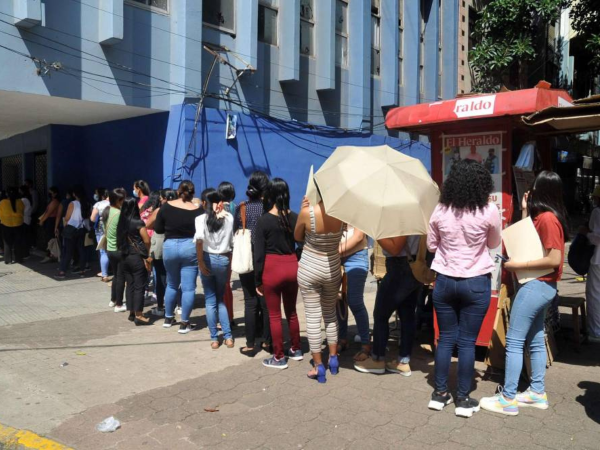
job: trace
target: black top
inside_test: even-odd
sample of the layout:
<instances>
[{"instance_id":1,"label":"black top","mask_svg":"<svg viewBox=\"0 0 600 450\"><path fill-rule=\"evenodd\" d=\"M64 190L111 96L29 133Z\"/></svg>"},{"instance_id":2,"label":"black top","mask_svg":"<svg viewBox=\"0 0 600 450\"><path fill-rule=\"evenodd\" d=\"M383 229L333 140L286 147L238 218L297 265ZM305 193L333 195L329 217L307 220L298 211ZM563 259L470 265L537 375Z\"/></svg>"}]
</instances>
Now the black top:
<instances>
[{"instance_id":1,"label":"black top","mask_svg":"<svg viewBox=\"0 0 600 450\"><path fill-rule=\"evenodd\" d=\"M157 233L165 235L165 240L172 239L192 239L195 234L195 218L204 212L201 208L191 210L175 207L166 202L160 209L157 215L154 230Z\"/></svg>"},{"instance_id":2,"label":"black top","mask_svg":"<svg viewBox=\"0 0 600 450\"><path fill-rule=\"evenodd\" d=\"M263 200L257 200L242 202L246 204L246 229L251 230L251 239L253 246L255 242L255 231L256 225L260 217L265 213L263 204ZM234 218L234 226L233 230L234 234L242 228L241 211L241 204L236 207Z\"/></svg>"},{"instance_id":3,"label":"black top","mask_svg":"<svg viewBox=\"0 0 600 450\"><path fill-rule=\"evenodd\" d=\"M279 217L269 213L265 213L257 222L254 234L255 239L254 246L254 266L256 285L261 287L265 260L267 254L286 255L295 254L295 242L293 234L296 226L298 215L292 211L289 216L291 231L286 231L280 226Z\"/></svg>"},{"instance_id":4,"label":"black top","mask_svg":"<svg viewBox=\"0 0 600 450\"><path fill-rule=\"evenodd\" d=\"M138 254L144 258L148 258L148 250L146 247L140 234L140 229L146 226L144 222L140 219L134 219L130 221L129 228L127 236L127 241L125 244L127 249L126 252L128 254Z\"/></svg>"}]
</instances>

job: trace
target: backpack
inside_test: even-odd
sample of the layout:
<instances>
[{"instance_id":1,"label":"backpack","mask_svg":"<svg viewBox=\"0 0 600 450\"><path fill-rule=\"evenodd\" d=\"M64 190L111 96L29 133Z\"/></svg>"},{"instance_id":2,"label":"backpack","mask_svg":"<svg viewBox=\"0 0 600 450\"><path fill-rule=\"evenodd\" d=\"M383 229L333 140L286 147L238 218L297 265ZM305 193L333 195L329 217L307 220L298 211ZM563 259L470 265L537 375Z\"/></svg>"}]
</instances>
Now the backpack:
<instances>
[{"instance_id":1,"label":"backpack","mask_svg":"<svg viewBox=\"0 0 600 450\"><path fill-rule=\"evenodd\" d=\"M568 263L573 270L580 276L584 276L588 273L595 248L595 246L591 244L587 236L578 233L572 242L568 254Z\"/></svg>"}]
</instances>

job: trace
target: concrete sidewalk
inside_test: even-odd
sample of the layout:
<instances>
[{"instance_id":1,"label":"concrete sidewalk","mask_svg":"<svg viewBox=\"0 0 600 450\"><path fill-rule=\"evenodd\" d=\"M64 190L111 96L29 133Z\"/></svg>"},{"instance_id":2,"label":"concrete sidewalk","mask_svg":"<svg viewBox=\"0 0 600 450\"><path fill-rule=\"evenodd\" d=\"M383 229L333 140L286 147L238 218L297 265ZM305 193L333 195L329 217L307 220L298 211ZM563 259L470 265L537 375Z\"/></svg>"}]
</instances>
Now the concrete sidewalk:
<instances>
[{"instance_id":1,"label":"concrete sidewalk","mask_svg":"<svg viewBox=\"0 0 600 450\"><path fill-rule=\"evenodd\" d=\"M0 303L0 315L9 325L0 326L0 423L34 431L76 449L292 448L457 448L461 447L582 448L597 449L600 441L600 364L599 345L583 345L580 352L573 351L568 332L557 336L562 352L547 374L547 388L552 408L548 411L522 410L518 417L498 417L482 411L469 421L455 417L453 405L438 414L426 408L432 389L433 358L426 344L430 342L431 332L423 328L413 360L413 377L361 374L352 369L352 348L342 357L342 371L322 386L304 376L310 367L308 354L303 362L290 361L290 369L279 372L262 367L263 351L252 360L239 354L238 349L245 342L239 337L235 349L210 350L201 297L194 315L201 329L184 336L158 325L137 328L126 320L126 314L116 314L108 309L108 287L93 277L59 282L44 275L49 269L33 261L28 267L0 265L0 291L5 292ZM474 398L491 395L502 379L478 362ZM95 425L112 414L123 423L120 430L110 434L97 433ZM563 295L582 295L584 285L569 274L561 285ZM375 284L369 279L366 296L368 311L373 311ZM234 303L238 319L242 317L241 291L236 290ZM48 320L36 321L41 307L48 309ZM397 351L397 344L390 342L391 353ZM243 326L237 327L236 336L243 335ZM10 307L11 316L4 315Z\"/></svg>"}]
</instances>

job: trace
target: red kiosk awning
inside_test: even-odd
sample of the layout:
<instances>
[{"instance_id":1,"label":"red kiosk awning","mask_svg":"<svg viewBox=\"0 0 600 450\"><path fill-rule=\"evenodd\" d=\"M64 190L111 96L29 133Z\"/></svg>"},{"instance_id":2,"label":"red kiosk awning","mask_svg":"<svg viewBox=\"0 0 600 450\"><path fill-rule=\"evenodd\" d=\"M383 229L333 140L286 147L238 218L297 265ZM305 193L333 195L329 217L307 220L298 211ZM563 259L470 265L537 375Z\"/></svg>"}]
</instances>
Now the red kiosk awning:
<instances>
[{"instance_id":1,"label":"red kiosk awning","mask_svg":"<svg viewBox=\"0 0 600 450\"><path fill-rule=\"evenodd\" d=\"M387 112L385 125L389 129L398 129L408 131L421 131L430 129L432 125L467 120L495 118L506 116L520 116L533 113L549 107L564 107L573 105L573 100L566 91L538 87L530 89L460 97L455 99L395 108Z\"/></svg>"}]
</instances>

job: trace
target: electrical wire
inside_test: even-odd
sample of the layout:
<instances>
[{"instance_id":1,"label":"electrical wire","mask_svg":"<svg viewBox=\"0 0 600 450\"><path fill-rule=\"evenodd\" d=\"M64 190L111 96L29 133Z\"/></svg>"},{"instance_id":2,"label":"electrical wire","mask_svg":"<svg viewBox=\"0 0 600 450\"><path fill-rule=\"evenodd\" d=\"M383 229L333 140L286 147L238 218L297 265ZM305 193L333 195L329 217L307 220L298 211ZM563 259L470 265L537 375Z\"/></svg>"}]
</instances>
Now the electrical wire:
<instances>
[{"instance_id":1,"label":"electrical wire","mask_svg":"<svg viewBox=\"0 0 600 450\"><path fill-rule=\"evenodd\" d=\"M180 86L135 70L117 63L112 63L102 58L87 52L82 52L100 60L101 61L90 60L79 55L75 55L45 44L28 39L13 35L4 31L0 30L0 32L17 39L22 39L26 41L61 53L76 58L104 65L117 64L120 69L151 78L155 78L163 82L175 85ZM131 80L125 80L110 76L103 75L67 66L69 69L90 75L131 84L135 86L141 86L149 90L158 89L175 93L187 94L187 91L178 91L160 86L155 86L145 83L136 82ZM279 108L282 111L295 111L304 112L310 115L366 116L362 113L356 113L321 110L312 110L296 107L289 107L274 105L270 105L269 109L275 109ZM32 32L30 33L34 35L70 49L77 51L81 50L63 43ZM267 88L272 91L285 96L294 96L319 102L320 100L316 98L302 96L273 89ZM118 96L119 94L108 93L93 86L88 83L84 83L110 95ZM87 77L81 77L90 81L101 82L103 81ZM274 116L279 119L290 120L289 116ZM30 55L13 51L23 56L30 57ZM220 98L224 101L233 101L229 98ZM340 103L340 106L357 107ZM0 19L0 22L11 25L10 23ZM126 86L132 89L139 89L138 87ZM257 108L253 108L253 112L258 112ZM383 117L385 116L376 115L372 117ZM103 82L107 85L112 83ZM226 86L221 83L221 87ZM152 96L162 96L162 94ZM265 114L263 110L259 112Z\"/></svg>"},{"instance_id":2,"label":"electrical wire","mask_svg":"<svg viewBox=\"0 0 600 450\"><path fill-rule=\"evenodd\" d=\"M114 65L121 70L127 71L144 76L149 78L153 78L180 88L189 89L188 87L139 72L131 68L118 63L112 62L107 59L68 45L61 42L36 33L28 29L27 32L38 37L63 46L76 51L91 56L100 60L101 61L94 61L75 55L66 52L62 52L63 53L76 58L79 57L84 60L86 60L111 67ZM274 89L263 87L264 89L287 96L292 96L304 99L306 98L320 103L320 100L316 98L288 93ZM138 23L155 28L171 34L185 38L196 42L203 43L195 39L166 30L140 22ZM64 34L98 44L98 42L87 39L58 30L54 30ZM378 89L373 89L373 92L381 92L392 93L401 97L409 97L389 91ZM111 12L93 6L82 2L82 4L95 9L109 13ZM360 108L353 105L340 103L340 106L344 106L355 109ZM229 53L245 56L249 56L242 53L231 50L228 50ZM362 113L339 113L342 114L360 116L365 115ZM363 87L352 83L341 81L342 84L346 84L352 86ZM23 38L23 39L38 45L44 45L40 43ZM13 26L15 25L1 19L0 22ZM55 47L45 46L45 47L61 52L61 51ZM271 63L271 64L283 67L290 67L277 63ZM193 88L194 94L198 95L199 90L197 88ZM323 76L309 72L306 72L310 75L321 77ZM8 33L2 32L16 38L20 38L20 36L15 36ZM124 17L117 14L111 13L118 17ZM16 17L9 14L1 13L12 17ZM197 72L202 73L200 70L192 69ZM162 62L166 64L173 65L169 62ZM331 81L332 77L325 77ZM172 91L175 93L184 93L182 92ZM228 81L234 81L231 77ZM136 55L147 57L142 55L138 54ZM425 98L425 100L431 100L426 98Z\"/></svg>"},{"instance_id":3,"label":"electrical wire","mask_svg":"<svg viewBox=\"0 0 600 450\"><path fill-rule=\"evenodd\" d=\"M106 60L97 61L67 52L45 44L29 39L14 35L5 31L0 30L0 33L2 33L17 39L23 40L30 43L53 50L71 57L80 59L105 66L112 67L111 65L104 62ZM308 99L320 103L320 100L317 98L290 93L285 92L271 88L263 87L262 90L268 90L284 96L296 97L304 100ZM132 73L141 75L150 78L157 78L150 75L137 71L132 71ZM340 103L340 106L344 106L351 108L358 109L358 107L348 104ZM234 78L227 78L223 76L223 80L233 82ZM191 92L196 96L200 96L199 92ZM131 83L135 83L137 84L144 85L146 84L131 81ZM43 39L45 39L45 36L37 35ZM227 86L221 83L220 87L225 87ZM169 83L168 82L159 78L158 80ZM170 83L176 86L181 86L178 84ZM97 58L101 58L94 55L91 55ZM186 90L185 94L190 94ZM352 113L343 113L347 115ZM95 74L99 76L103 75ZM182 87L186 88L188 87L184 86ZM179 92L175 91L173 92L177 93Z\"/></svg>"},{"instance_id":4,"label":"electrical wire","mask_svg":"<svg viewBox=\"0 0 600 450\"><path fill-rule=\"evenodd\" d=\"M130 19L131 22L146 26L167 33L171 35L180 37L184 39L204 45L204 42L200 40L192 38L188 36L173 32L172 31L143 22ZM90 8L123 18L125 21L125 15L120 15L115 13L84 2L81 0L69 0L80 5L86 6ZM258 61L265 61L265 60L256 56L249 55L229 49L228 52L248 58L254 58ZM407 96L391 91L380 89L371 89L375 92L380 92L398 95L401 97L413 99L413 96ZM336 80L333 78L311 72L307 72L308 75L329 80ZM269 61L268 64L294 70L297 68ZM364 89L364 86L340 80L340 83ZM437 101L437 99L423 98L423 100L427 100L433 102Z\"/></svg>"},{"instance_id":5,"label":"electrical wire","mask_svg":"<svg viewBox=\"0 0 600 450\"><path fill-rule=\"evenodd\" d=\"M139 98L160 97L168 94L172 92L179 93L186 93L183 91L177 91L159 86L154 86L144 83L140 83L95 73L79 69L63 64L62 67L71 76L83 80L87 80L114 86L119 87L126 87L131 89L144 90L151 92L152 89L159 89L167 91L162 93L146 96L134 96L130 98ZM242 107L249 107L253 112L258 113L264 116L270 116L280 120L294 120L292 116L287 115L266 113L264 109L272 110L273 109L282 113L291 111L316 116L316 115L355 116L363 116L363 114L358 114L335 111L321 110L316 109L312 110L304 108L294 107L288 107L281 105L270 105L266 108L260 109L262 105L251 102L245 102L233 100L229 97L217 96L212 97L219 100L236 104ZM74 71L93 76L113 80L120 81L123 83L133 84L133 86L123 86L119 84L90 77L85 77L82 75L78 77L69 71ZM35 57L4 46L1 47L32 60L38 60ZM101 89L86 82L82 81L85 84L101 92L114 96L122 96L122 94L115 94ZM379 114L372 117L384 117ZM308 124L310 127L315 125ZM222 88L226 86L221 84ZM275 91L282 93L281 91Z\"/></svg>"},{"instance_id":6,"label":"electrical wire","mask_svg":"<svg viewBox=\"0 0 600 450\"><path fill-rule=\"evenodd\" d=\"M186 89L197 95L199 91L196 89L191 89L173 82L140 72L132 68L119 63L113 62L105 58L93 54L53 39L34 32L28 29L26 32L41 39L60 45L64 47L82 54L90 56L98 60L93 60L79 55L70 53L60 49L20 36L14 35L5 31L0 30L0 32L14 38L47 48L72 57L102 65L157 80L158 81L178 87L180 89ZM16 27L15 25L1 19L0 22L6 24Z\"/></svg>"},{"instance_id":7,"label":"electrical wire","mask_svg":"<svg viewBox=\"0 0 600 450\"><path fill-rule=\"evenodd\" d=\"M108 92L93 85L83 80L87 79L92 80L86 77L77 76L73 74L67 70L62 70L57 72L60 74L64 74L72 77L78 80L83 84L98 91L107 95L115 96L119 97L123 97L123 94L116 94ZM169 93L163 93L161 94L157 94L145 96L130 96L130 98L135 99L140 99L156 97L160 97L170 95ZM93 81L103 82L99 80L95 80Z\"/></svg>"},{"instance_id":8,"label":"electrical wire","mask_svg":"<svg viewBox=\"0 0 600 450\"><path fill-rule=\"evenodd\" d=\"M4 45L0 45L0 48L2 48L6 50L14 53L32 60L35 60L35 58L30 55L24 53L5 46Z\"/></svg>"},{"instance_id":9,"label":"electrical wire","mask_svg":"<svg viewBox=\"0 0 600 450\"><path fill-rule=\"evenodd\" d=\"M180 68L195 72L202 73L202 71L200 70L174 63L174 62L162 60L154 57L135 52L120 48L117 46L111 46L111 49L120 52L147 59ZM61 30L44 25L43 29L48 30L68 36L76 39L85 41L94 44L99 45L103 45L99 42ZM4 15L12 18L19 19L19 17L0 11L0 15ZM0 18L0 22L1 22L14 26L16 25L3 21ZM41 34L36 36L43 37Z\"/></svg>"}]
</instances>

